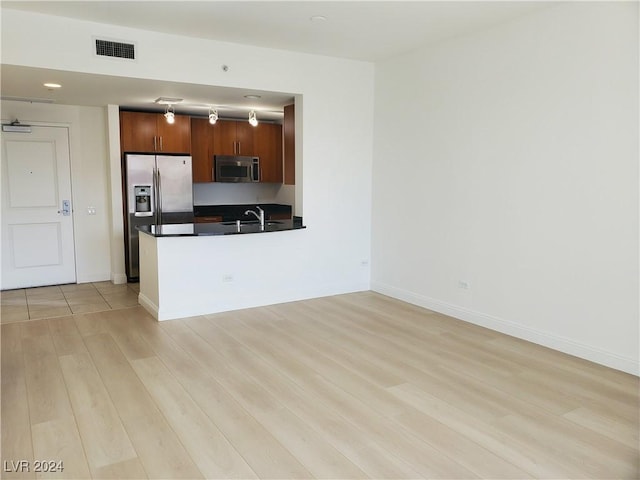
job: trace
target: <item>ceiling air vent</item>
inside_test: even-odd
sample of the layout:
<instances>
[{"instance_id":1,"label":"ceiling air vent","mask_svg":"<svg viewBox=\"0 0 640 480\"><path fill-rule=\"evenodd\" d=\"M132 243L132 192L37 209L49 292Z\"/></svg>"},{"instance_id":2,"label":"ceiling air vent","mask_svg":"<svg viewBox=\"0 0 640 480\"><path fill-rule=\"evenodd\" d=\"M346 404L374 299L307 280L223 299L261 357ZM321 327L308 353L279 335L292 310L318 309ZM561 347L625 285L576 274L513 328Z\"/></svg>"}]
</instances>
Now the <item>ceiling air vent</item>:
<instances>
[{"instance_id":1,"label":"ceiling air vent","mask_svg":"<svg viewBox=\"0 0 640 480\"><path fill-rule=\"evenodd\" d=\"M135 44L115 41L102 39L95 39L96 56L102 56L127 59L135 60Z\"/></svg>"}]
</instances>

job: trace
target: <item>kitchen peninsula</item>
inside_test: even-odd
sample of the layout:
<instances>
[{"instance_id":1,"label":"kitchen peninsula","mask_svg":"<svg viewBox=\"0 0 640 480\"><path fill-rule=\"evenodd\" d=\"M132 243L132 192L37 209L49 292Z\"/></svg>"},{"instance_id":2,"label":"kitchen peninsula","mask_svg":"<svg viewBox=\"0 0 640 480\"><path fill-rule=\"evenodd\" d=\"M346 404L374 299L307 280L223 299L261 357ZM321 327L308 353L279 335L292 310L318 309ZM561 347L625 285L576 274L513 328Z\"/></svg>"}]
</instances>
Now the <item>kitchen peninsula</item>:
<instances>
[{"instance_id":1,"label":"kitchen peninsula","mask_svg":"<svg viewBox=\"0 0 640 480\"><path fill-rule=\"evenodd\" d=\"M297 270L287 263L288 254L299 245L299 235L305 235L301 217L295 217L291 220L266 221L263 226L258 222L235 222L195 223L171 225L155 225L140 227L140 304L158 320L168 320L282 302L286 300L285 292L295 290Z\"/></svg>"}]
</instances>

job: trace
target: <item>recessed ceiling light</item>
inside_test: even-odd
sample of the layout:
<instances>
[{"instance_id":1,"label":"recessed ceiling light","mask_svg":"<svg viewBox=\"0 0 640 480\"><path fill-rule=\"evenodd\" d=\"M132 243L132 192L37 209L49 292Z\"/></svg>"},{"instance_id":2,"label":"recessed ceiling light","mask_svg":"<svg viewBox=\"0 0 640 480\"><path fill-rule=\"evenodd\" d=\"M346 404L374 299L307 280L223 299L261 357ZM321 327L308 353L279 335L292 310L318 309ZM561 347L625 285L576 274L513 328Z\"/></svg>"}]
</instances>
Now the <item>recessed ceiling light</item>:
<instances>
[{"instance_id":1,"label":"recessed ceiling light","mask_svg":"<svg viewBox=\"0 0 640 480\"><path fill-rule=\"evenodd\" d=\"M327 20L327 17L326 17L322 15L314 15L310 17L310 21L315 22L323 22Z\"/></svg>"},{"instance_id":2,"label":"recessed ceiling light","mask_svg":"<svg viewBox=\"0 0 640 480\"><path fill-rule=\"evenodd\" d=\"M61 88L61 85L56 83L44 83L43 85L47 88L52 89L56 89Z\"/></svg>"},{"instance_id":3,"label":"recessed ceiling light","mask_svg":"<svg viewBox=\"0 0 640 480\"><path fill-rule=\"evenodd\" d=\"M244 98L249 99L259 99L262 97L259 95L249 94L251 95L244 95Z\"/></svg>"}]
</instances>

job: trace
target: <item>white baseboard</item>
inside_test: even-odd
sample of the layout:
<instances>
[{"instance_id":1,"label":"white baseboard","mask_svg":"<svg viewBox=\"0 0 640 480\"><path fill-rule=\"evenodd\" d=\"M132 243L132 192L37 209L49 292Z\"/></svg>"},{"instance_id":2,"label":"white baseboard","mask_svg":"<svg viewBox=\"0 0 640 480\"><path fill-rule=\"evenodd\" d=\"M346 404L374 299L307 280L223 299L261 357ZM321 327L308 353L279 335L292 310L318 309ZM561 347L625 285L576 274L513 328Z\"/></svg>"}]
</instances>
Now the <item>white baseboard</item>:
<instances>
[{"instance_id":1,"label":"white baseboard","mask_svg":"<svg viewBox=\"0 0 640 480\"><path fill-rule=\"evenodd\" d=\"M77 281L78 284L86 283L101 282L110 280L110 275L108 272L101 274L94 274L78 276Z\"/></svg>"},{"instance_id":2,"label":"white baseboard","mask_svg":"<svg viewBox=\"0 0 640 480\"><path fill-rule=\"evenodd\" d=\"M159 319L159 306L153 302L147 297L143 293L139 293L138 297L138 301L141 306L147 311L157 320Z\"/></svg>"},{"instance_id":3,"label":"white baseboard","mask_svg":"<svg viewBox=\"0 0 640 480\"><path fill-rule=\"evenodd\" d=\"M126 274L111 273L111 279L112 283L117 284L123 284L127 283L127 278Z\"/></svg>"},{"instance_id":4,"label":"white baseboard","mask_svg":"<svg viewBox=\"0 0 640 480\"><path fill-rule=\"evenodd\" d=\"M202 295L202 302L180 300L164 297L162 310L141 293L139 295L139 303L159 321L171 320L176 319L245 309L304 300L308 299L370 290L370 285L367 283L355 284L327 285L321 288L291 290L283 291L278 293L272 292L261 297L257 296L251 297L246 296L229 298L225 301L209 301L206 296Z\"/></svg>"},{"instance_id":5,"label":"white baseboard","mask_svg":"<svg viewBox=\"0 0 640 480\"><path fill-rule=\"evenodd\" d=\"M372 282L371 289L376 292L477 325L481 326L547 347L634 375L640 375L640 365L637 359L624 357L617 354L580 343L573 340L529 327L507 320L421 295L379 282Z\"/></svg>"}]
</instances>

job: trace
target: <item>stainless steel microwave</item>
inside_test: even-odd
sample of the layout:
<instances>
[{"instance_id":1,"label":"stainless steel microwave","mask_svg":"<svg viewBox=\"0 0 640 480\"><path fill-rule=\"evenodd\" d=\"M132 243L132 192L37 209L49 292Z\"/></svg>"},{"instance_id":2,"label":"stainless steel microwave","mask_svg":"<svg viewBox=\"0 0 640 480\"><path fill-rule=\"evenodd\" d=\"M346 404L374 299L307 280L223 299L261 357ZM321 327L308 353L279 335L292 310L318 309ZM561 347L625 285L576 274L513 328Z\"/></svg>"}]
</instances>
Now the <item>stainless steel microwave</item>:
<instances>
[{"instance_id":1,"label":"stainless steel microwave","mask_svg":"<svg viewBox=\"0 0 640 480\"><path fill-rule=\"evenodd\" d=\"M260 170L259 157L245 156L238 156L214 155L215 174L214 178L216 182L227 182L231 183L250 182L260 182Z\"/></svg>"}]
</instances>

